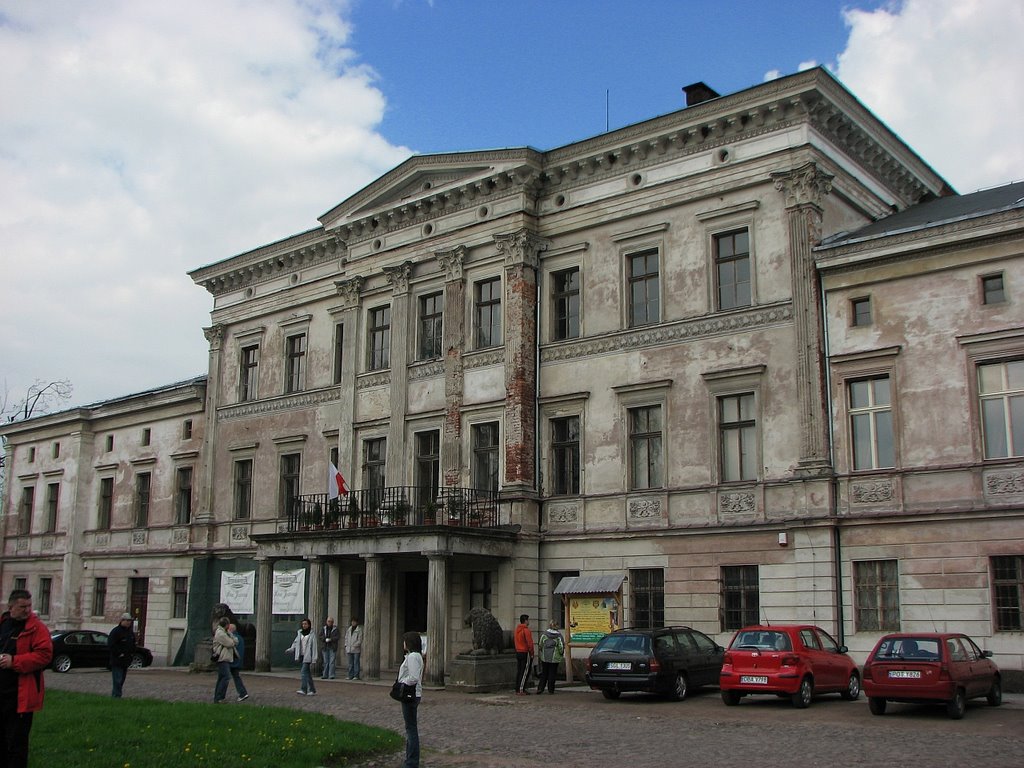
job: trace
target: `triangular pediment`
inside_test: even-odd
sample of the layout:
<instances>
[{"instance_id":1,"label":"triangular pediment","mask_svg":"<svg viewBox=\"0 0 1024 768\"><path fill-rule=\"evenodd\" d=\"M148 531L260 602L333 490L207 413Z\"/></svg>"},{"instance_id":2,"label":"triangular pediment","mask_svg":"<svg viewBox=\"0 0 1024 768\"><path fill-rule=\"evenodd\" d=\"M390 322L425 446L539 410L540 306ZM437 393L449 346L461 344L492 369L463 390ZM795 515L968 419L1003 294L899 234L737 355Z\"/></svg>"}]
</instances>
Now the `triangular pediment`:
<instances>
[{"instance_id":1,"label":"triangular pediment","mask_svg":"<svg viewBox=\"0 0 1024 768\"><path fill-rule=\"evenodd\" d=\"M329 230L376 213L413 203L506 172L512 172L526 164L536 163L539 153L531 149L511 149L453 154L418 155L411 158L321 216L318 220Z\"/></svg>"}]
</instances>

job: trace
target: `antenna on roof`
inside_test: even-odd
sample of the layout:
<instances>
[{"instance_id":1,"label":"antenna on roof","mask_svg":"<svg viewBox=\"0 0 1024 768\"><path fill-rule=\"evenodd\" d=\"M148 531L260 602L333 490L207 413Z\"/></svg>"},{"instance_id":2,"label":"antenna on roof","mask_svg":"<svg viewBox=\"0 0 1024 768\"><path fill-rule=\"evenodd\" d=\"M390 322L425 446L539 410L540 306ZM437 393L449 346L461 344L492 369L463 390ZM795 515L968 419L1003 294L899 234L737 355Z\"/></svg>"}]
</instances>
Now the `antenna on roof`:
<instances>
[{"instance_id":1,"label":"antenna on roof","mask_svg":"<svg viewBox=\"0 0 1024 768\"><path fill-rule=\"evenodd\" d=\"M607 133L609 130L609 89L606 89L606 102L605 106L606 110L606 121L605 132Z\"/></svg>"}]
</instances>

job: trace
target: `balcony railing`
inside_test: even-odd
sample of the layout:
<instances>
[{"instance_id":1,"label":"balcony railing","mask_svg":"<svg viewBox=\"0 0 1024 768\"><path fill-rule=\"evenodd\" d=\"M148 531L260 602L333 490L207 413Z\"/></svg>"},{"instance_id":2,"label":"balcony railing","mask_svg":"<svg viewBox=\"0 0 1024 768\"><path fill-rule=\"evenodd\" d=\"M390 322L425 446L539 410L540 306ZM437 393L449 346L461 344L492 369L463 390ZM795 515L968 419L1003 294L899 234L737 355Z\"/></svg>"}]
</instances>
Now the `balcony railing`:
<instances>
[{"instance_id":1,"label":"balcony railing","mask_svg":"<svg viewBox=\"0 0 1024 768\"><path fill-rule=\"evenodd\" d=\"M288 515L288 531L324 531L346 529L363 529L384 526L426 526L445 525L479 527L493 527L499 524L497 493L493 491L451 487L442 487L437 489L398 486L381 488L356 490L332 500L325 494L304 495L293 498Z\"/></svg>"}]
</instances>

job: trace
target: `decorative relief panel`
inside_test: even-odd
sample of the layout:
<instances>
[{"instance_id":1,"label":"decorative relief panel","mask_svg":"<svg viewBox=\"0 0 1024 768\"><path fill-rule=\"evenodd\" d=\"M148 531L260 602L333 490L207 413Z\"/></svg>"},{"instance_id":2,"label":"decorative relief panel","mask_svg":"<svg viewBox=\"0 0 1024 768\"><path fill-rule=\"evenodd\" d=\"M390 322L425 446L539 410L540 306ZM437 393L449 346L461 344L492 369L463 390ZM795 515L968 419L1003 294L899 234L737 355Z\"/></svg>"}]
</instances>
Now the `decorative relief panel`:
<instances>
[{"instance_id":1,"label":"decorative relief panel","mask_svg":"<svg viewBox=\"0 0 1024 768\"><path fill-rule=\"evenodd\" d=\"M50 536L47 536L42 539L41 546L42 550L54 550L55 541L54 537Z\"/></svg>"},{"instance_id":2,"label":"decorative relief panel","mask_svg":"<svg viewBox=\"0 0 1024 768\"><path fill-rule=\"evenodd\" d=\"M477 368L502 364L504 360L504 348L500 347L491 351L478 353L474 353L467 355L463 358L464 362L464 367L467 369Z\"/></svg>"},{"instance_id":3,"label":"decorative relief panel","mask_svg":"<svg viewBox=\"0 0 1024 768\"><path fill-rule=\"evenodd\" d=\"M16 544L16 551L23 551L28 550L29 546L29 542L27 538L18 538Z\"/></svg>"},{"instance_id":4,"label":"decorative relief panel","mask_svg":"<svg viewBox=\"0 0 1024 768\"><path fill-rule=\"evenodd\" d=\"M662 503L661 499L649 498L628 499L627 506L627 522L642 522L662 519Z\"/></svg>"},{"instance_id":5,"label":"decorative relief panel","mask_svg":"<svg viewBox=\"0 0 1024 768\"><path fill-rule=\"evenodd\" d=\"M172 542L176 544L187 544L189 541L189 528L175 528L172 533Z\"/></svg>"},{"instance_id":6,"label":"decorative relief panel","mask_svg":"<svg viewBox=\"0 0 1024 768\"><path fill-rule=\"evenodd\" d=\"M719 512L725 514L748 514L756 512L756 502L755 495L751 492L729 492L721 493L718 498Z\"/></svg>"},{"instance_id":7,"label":"decorative relief panel","mask_svg":"<svg viewBox=\"0 0 1024 768\"><path fill-rule=\"evenodd\" d=\"M850 499L853 504L874 504L891 502L895 496L895 490L892 481L887 479L869 482L858 482L850 485Z\"/></svg>"},{"instance_id":8,"label":"decorative relief panel","mask_svg":"<svg viewBox=\"0 0 1024 768\"><path fill-rule=\"evenodd\" d=\"M218 409L218 419L224 421L267 414L285 410L304 409L326 404L340 399L340 388L331 388L318 390L265 400L260 400L222 408Z\"/></svg>"},{"instance_id":9,"label":"decorative relief panel","mask_svg":"<svg viewBox=\"0 0 1024 768\"><path fill-rule=\"evenodd\" d=\"M547 505L548 517L548 521L549 525L565 525L572 526L578 524L581 519L581 510L578 503L574 502L573 503L551 504Z\"/></svg>"},{"instance_id":10,"label":"decorative relief panel","mask_svg":"<svg viewBox=\"0 0 1024 768\"><path fill-rule=\"evenodd\" d=\"M142 529L132 530L132 545L146 545L148 536L147 538L148 530Z\"/></svg>"},{"instance_id":11,"label":"decorative relief panel","mask_svg":"<svg viewBox=\"0 0 1024 768\"><path fill-rule=\"evenodd\" d=\"M104 547L109 546L110 542L110 534L106 532L96 534L95 539L95 545L98 547Z\"/></svg>"},{"instance_id":12,"label":"decorative relief panel","mask_svg":"<svg viewBox=\"0 0 1024 768\"><path fill-rule=\"evenodd\" d=\"M390 370L368 375L360 375L357 379L357 389L361 390L390 385L391 377Z\"/></svg>"},{"instance_id":13,"label":"decorative relief panel","mask_svg":"<svg viewBox=\"0 0 1024 768\"><path fill-rule=\"evenodd\" d=\"M439 361L432 362L417 365L409 369L409 380L419 380L444 376L444 363Z\"/></svg>"},{"instance_id":14,"label":"decorative relief panel","mask_svg":"<svg viewBox=\"0 0 1024 768\"><path fill-rule=\"evenodd\" d=\"M234 543L248 543L249 533L249 525L233 525L231 528L231 541Z\"/></svg>"},{"instance_id":15,"label":"decorative relief panel","mask_svg":"<svg viewBox=\"0 0 1024 768\"><path fill-rule=\"evenodd\" d=\"M1024 494L1024 471L1003 471L986 474L984 480L985 496L1011 495L1019 495Z\"/></svg>"}]
</instances>

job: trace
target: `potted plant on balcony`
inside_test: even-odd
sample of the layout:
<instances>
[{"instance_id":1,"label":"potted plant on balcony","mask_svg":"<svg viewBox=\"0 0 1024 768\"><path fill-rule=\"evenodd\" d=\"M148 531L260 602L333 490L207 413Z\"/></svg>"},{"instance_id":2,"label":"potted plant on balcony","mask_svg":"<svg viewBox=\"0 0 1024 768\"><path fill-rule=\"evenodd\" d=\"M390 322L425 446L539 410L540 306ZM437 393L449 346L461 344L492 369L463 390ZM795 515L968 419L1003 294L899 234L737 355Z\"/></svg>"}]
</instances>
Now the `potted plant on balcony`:
<instances>
[{"instance_id":1,"label":"potted plant on balcony","mask_svg":"<svg viewBox=\"0 0 1024 768\"><path fill-rule=\"evenodd\" d=\"M438 517L438 504L434 501L427 501L423 506L423 525L436 525Z\"/></svg>"},{"instance_id":2,"label":"potted plant on balcony","mask_svg":"<svg viewBox=\"0 0 1024 768\"><path fill-rule=\"evenodd\" d=\"M358 528L361 513L359 505L354 493L350 495L347 510L347 528Z\"/></svg>"},{"instance_id":3,"label":"potted plant on balcony","mask_svg":"<svg viewBox=\"0 0 1024 768\"><path fill-rule=\"evenodd\" d=\"M325 523L326 521L326 526L332 529L336 529L339 527L341 515L340 502L336 499L332 499L329 503Z\"/></svg>"},{"instance_id":4,"label":"potted plant on balcony","mask_svg":"<svg viewBox=\"0 0 1024 768\"><path fill-rule=\"evenodd\" d=\"M412 506L405 500L401 500L395 506L393 514L394 525L399 526L404 526L409 524L412 510Z\"/></svg>"}]
</instances>

